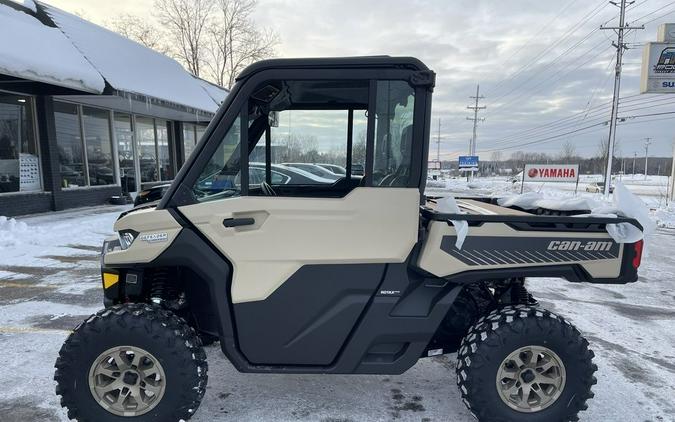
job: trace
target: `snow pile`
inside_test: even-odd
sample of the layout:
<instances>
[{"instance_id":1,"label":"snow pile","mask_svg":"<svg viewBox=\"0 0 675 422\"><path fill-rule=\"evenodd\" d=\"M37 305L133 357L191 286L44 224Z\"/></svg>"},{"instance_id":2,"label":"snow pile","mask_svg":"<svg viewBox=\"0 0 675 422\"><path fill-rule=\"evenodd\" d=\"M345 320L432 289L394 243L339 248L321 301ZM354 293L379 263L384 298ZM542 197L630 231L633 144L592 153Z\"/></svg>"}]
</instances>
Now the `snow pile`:
<instances>
[{"instance_id":1,"label":"snow pile","mask_svg":"<svg viewBox=\"0 0 675 422\"><path fill-rule=\"evenodd\" d=\"M18 11L8 6L0 4L0 37L3 41L0 45L0 73L17 77L99 94L104 90L105 83L102 77L78 51L59 29L46 26L28 13ZM25 4L32 3L26 0Z\"/></svg>"},{"instance_id":2,"label":"snow pile","mask_svg":"<svg viewBox=\"0 0 675 422\"><path fill-rule=\"evenodd\" d=\"M5 247L15 246L29 236L30 231L28 226L26 223L18 221L14 219L0 216L0 251Z\"/></svg>"},{"instance_id":3,"label":"snow pile","mask_svg":"<svg viewBox=\"0 0 675 422\"><path fill-rule=\"evenodd\" d=\"M556 198L548 197L541 193L537 192L527 192L527 193L505 197L498 200L499 205L505 207L511 207L515 206L525 210L530 210L539 208L543 208L551 210L567 211L578 210L589 211L606 206L606 203L586 197L576 197Z\"/></svg>"},{"instance_id":4,"label":"snow pile","mask_svg":"<svg viewBox=\"0 0 675 422\"><path fill-rule=\"evenodd\" d=\"M612 203L585 197L577 197L557 198L547 197L543 193L533 192L501 198L498 201L498 205L506 207L517 207L528 210L540 208L562 211L587 211L587 214L579 215L577 217L591 216L596 217L608 217L615 218L619 216L633 218L637 220L643 227L642 231L628 223L606 224L607 233L618 243L633 243L653 233L656 227L654 221L650 218L648 209L642 200L631 192L621 183L616 183Z\"/></svg>"},{"instance_id":5,"label":"snow pile","mask_svg":"<svg viewBox=\"0 0 675 422\"><path fill-rule=\"evenodd\" d=\"M447 214L461 214L460 209L453 196L448 196L437 200L436 212ZM450 220L456 232L457 239L455 245L460 251L468 233L469 227L467 221Z\"/></svg>"},{"instance_id":6,"label":"snow pile","mask_svg":"<svg viewBox=\"0 0 675 422\"><path fill-rule=\"evenodd\" d=\"M210 96L215 94L207 92L205 86L183 69L177 61L143 46L120 35L44 3L39 3L62 31L113 88L130 93L137 93L202 110L215 112L220 105ZM209 91L215 91L217 87L211 87Z\"/></svg>"}]
</instances>

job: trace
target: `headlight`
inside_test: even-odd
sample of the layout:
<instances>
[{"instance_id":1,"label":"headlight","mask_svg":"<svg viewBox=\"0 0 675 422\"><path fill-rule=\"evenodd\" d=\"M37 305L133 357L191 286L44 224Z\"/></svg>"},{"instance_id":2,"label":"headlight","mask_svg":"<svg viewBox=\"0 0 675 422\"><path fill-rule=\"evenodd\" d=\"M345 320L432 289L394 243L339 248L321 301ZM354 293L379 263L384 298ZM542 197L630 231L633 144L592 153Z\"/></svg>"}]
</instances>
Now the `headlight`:
<instances>
[{"instance_id":1,"label":"headlight","mask_svg":"<svg viewBox=\"0 0 675 422\"><path fill-rule=\"evenodd\" d=\"M118 233L119 241L121 249L124 250L128 249L131 246L138 234L139 233L132 230L123 230Z\"/></svg>"}]
</instances>

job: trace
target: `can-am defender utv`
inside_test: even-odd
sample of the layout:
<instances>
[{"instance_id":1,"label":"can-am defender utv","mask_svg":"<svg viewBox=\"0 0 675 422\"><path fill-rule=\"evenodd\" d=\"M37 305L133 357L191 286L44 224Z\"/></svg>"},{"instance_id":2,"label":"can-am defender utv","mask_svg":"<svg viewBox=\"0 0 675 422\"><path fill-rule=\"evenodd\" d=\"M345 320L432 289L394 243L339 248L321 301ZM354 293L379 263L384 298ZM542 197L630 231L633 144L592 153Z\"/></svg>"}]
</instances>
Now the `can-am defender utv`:
<instances>
[{"instance_id":1,"label":"can-am defender utv","mask_svg":"<svg viewBox=\"0 0 675 422\"><path fill-rule=\"evenodd\" d=\"M56 364L57 391L70 417L82 421L174 421L190 418L204 397L208 369L201 341L218 339L223 352L239 371L260 373L401 374L423 357L458 352L457 381L464 402L481 421L574 421L592 395L595 367L586 339L564 318L538 307L523 285L527 276L561 277L573 282L624 283L636 281L642 244L616 244L605 230L605 224L625 222L641 228L635 220L535 215L480 200L459 201L464 213L442 214L424 196L434 73L414 58L369 57L324 59L282 59L259 62L245 69L198 145L159 204L142 206L122 214L114 226L118 236L103 243L102 272L105 308L79 325L64 343ZM346 175L338 180L308 185L292 184L273 168L277 163L298 160L296 153L308 135L316 136L315 144L328 141L344 160ZM452 220L466 220L471 228L462 248L458 249ZM354 168L363 165L364 177L354 176Z\"/></svg>"}]
</instances>

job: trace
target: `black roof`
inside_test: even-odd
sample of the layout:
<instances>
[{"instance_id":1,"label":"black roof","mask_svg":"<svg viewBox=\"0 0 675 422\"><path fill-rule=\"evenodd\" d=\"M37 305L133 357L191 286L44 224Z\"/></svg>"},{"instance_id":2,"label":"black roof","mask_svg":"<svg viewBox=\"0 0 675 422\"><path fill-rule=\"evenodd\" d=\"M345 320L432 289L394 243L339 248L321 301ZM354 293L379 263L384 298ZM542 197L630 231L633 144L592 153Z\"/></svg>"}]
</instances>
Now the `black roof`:
<instances>
[{"instance_id":1,"label":"black roof","mask_svg":"<svg viewBox=\"0 0 675 422\"><path fill-rule=\"evenodd\" d=\"M236 79L239 80L247 78L255 73L271 68L280 69L278 68L296 69L329 68L403 68L422 71L429 70L427 66L417 58L411 57L395 57L384 55L380 56L331 57L323 58L294 58L272 59L264 60L251 64L242 71Z\"/></svg>"}]
</instances>

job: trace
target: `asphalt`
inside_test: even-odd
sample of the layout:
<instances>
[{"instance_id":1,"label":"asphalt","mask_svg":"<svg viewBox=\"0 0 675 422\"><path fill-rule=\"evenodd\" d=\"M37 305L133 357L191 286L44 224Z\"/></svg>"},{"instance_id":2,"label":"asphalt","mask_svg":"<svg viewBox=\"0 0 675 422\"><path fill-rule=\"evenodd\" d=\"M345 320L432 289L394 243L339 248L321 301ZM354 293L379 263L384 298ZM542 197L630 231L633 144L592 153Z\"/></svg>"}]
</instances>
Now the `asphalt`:
<instances>
[{"instance_id":1,"label":"asphalt","mask_svg":"<svg viewBox=\"0 0 675 422\"><path fill-rule=\"evenodd\" d=\"M653 235L650 256L645 259L639 282L624 286L574 284L556 279L536 279L529 283L531 290L544 306L572 320L592 343L599 368L595 399L589 402L589 410L581 415L581 421L675 421L675 307L675 254L675 232L662 230ZM0 249L0 347L3 357L0 367L0 421L67 421L54 393L53 366L58 351L69 330L102 306L97 255L100 240L109 233L119 208L60 215L56 220L67 223L71 217L87 231L75 231L58 245L45 246L38 242L19 255L10 253L7 259ZM458 421L474 420L461 402L455 383L455 355L450 355L422 360L405 374L397 376L331 375L267 375L238 373L222 354L217 344L207 348L209 364L209 384L203 403L193 419L198 422L215 421ZM23 220L38 233L49 233L51 218L37 217Z\"/></svg>"}]
</instances>

